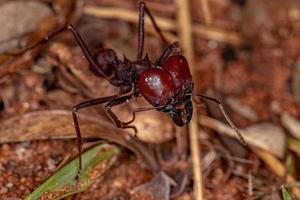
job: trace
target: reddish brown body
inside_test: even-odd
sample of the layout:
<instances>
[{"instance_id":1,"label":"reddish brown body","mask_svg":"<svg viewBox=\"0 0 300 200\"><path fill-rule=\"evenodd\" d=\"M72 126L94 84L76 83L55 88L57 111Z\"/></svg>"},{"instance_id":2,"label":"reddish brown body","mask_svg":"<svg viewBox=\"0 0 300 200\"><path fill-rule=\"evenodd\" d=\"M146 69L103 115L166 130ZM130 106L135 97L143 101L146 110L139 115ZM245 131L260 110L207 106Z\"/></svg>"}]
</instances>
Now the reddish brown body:
<instances>
[{"instance_id":1,"label":"reddish brown body","mask_svg":"<svg viewBox=\"0 0 300 200\"><path fill-rule=\"evenodd\" d=\"M191 76L188 64L186 60L183 56L179 55L172 55L163 63L161 67L147 69L142 72L139 77L137 84L140 93L149 103L158 108L158 110L169 113L177 125L182 126L186 124L190 121L192 114L192 108L190 99L193 88L192 76Z\"/></svg>"},{"instance_id":2,"label":"reddish brown body","mask_svg":"<svg viewBox=\"0 0 300 200\"><path fill-rule=\"evenodd\" d=\"M101 76L108 80L111 84L119 88L119 92L114 95L89 100L79 103L73 107L72 113L77 139L77 143L79 154L81 155L82 141L80 129L77 117L77 112L81 109L97 105L106 103L105 108L109 116L115 123L117 127L125 129L129 128L134 130L136 136L137 131L136 127L130 124L135 120L135 113L155 109L169 114L175 123L179 126L183 126L191 121L193 110L191 100L191 96L195 96L215 102L220 106L222 112L229 123L236 131L242 141L244 142L242 137L234 125L227 116L220 101L213 98L193 93L193 83L188 64L186 60L178 51L179 47L177 42L170 44L156 61L150 61L147 55L143 58L144 42L144 19L145 12L149 17L155 29L166 45L168 43L156 23L153 17L143 1L139 3L138 44L137 57L136 61L130 61L127 59L119 60L114 50L110 49L101 49L92 55L78 31L70 24L56 31L42 40L19 53L22 54L38 45L46 42L60 33L66 30L70 30L82 51L85 57L89 63L91 71L97 76ZM133 119L128 122L123 122L119 120L116 114L112 111L112 107L119 105L128 101L134 97L143 96L148 102L154 106L153 108L141 108L133 111ZM79 164L80 170L82 165L80 155Z\"/></svg>"}]
</instances>

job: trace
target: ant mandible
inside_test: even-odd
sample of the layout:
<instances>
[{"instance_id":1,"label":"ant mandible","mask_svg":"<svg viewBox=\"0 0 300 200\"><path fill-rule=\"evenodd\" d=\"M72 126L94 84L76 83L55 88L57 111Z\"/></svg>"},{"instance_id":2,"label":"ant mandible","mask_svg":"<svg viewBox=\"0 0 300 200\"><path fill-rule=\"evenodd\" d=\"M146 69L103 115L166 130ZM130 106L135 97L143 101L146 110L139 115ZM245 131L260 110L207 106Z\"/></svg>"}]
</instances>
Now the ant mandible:
<instances>
[{"instance_id":1,"label":"ant mandible","mask_svg":"<svg viewBox=\"0 0 300 200\"><path fill-rule=\"evenodd\" d=\"M77 143L79 154L79 168L81 169L81 165L82 138L77 116L77 112L84 108L106 103L105 108L109 116L114 122L118 128L126 129L131 127L137 135L137 130L135 126L130 125L135 119L136 113L155 109L159 111L168 113L176 125L183 126L189 123L192 117L193 109L191 98L196 97L209 100L218 104L222 113L229 124L236 132L240 140L245 144L243 137L227 115L220 101L214 98L194 93L193 90L193 82L187 61L184 56L178 53L179 46L177 42L168 45L161 55L155 62L151 62L146 54L143 58L144 42L144 19L145 13L148 15L155 29L164 43L168 42L157 25L152 15L144 2L139 2L138 42L137 61L131 61L127 59L119 60L114 50L110 49L102 49L92 56L84 41L76 29L70 24L58 30L32 46L22 51L23 52L33 48L38 44L46 42L63 31L68 30L72 33L76 41L80 47L85 57L89 63L91 71L97 76L103 77L113 85L119 87L119 92L114 95L85 101L74 106L72 110L72 114L77 138ZM114 112L112 112L111 108L126 102L135 97L139 97L143 97L153 106L148 108L142 108L134 110L132 120L125 122L120 121Z\"/></svg>"}]
</instances>

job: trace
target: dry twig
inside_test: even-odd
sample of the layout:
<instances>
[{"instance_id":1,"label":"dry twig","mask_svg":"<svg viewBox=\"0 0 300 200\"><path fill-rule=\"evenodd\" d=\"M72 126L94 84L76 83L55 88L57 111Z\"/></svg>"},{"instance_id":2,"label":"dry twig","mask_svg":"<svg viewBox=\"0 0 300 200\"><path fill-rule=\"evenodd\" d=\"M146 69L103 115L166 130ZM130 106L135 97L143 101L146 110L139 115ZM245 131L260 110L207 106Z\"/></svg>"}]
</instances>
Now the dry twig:
<instances>
[{"instance_id":1,"label":"dry twig","mask_svg":"<svg viewBox=\"0 0 300 200\"><path fill-rule=\"evenodd\" d=\"M123 21L125 21L133 23L138 23L138 12L126 9L114 7L109 8L107 7L105 8L99 7L88 6L84 8L84 12L85 14L101 18L116 19L120 19ZM165 19L162 20L161 18L155 17L156 22L158 23L159 27L166 27L161 29L164 30L169 30L173 28L171 27L175 28L173 20ZM145 18L145 25L150 28L147 28L146 31L150 32L150 33L158 36L158 35L154 28L152 27L151 22L149 18ZM164 34L168 41L174 42L172 41L177 41L177 37L173 34L166 32L162 33Z\"/></svg>"},{"instance_id":2,"label":"dry twig","mask_svg":"<svg viewBox=\"0 0 300 200\"><path fill-rule=\"evenodd\" d=\"M208 0L201 0L201 6L204 17L204 20L207 25L210 25L212 22L212 18L209 6L209 4Z\"/></svg>"},{"instance_id":3,"label":"dry twig","mask_svg":"<svg viewBox=\"0 0 300 200\"><path fill-rule=\"evenodd\" d=\"M177 13L178 31L179 39L183 53L186 57L189 62L193 76L195 70L194 69L194 63L193 65L194 57L192 37L192 32L191 21L189 13L190 13L189 4L188 0L177 0L176 3L177 9ZM200 158L201 158L199 146L198 134L197 112L195 108L193 114L193 119L189 125L189 131L191 150L193 167L194 185L194 198L197 200L203 200L203 194L202 187L203 189L202 177L201 162Z\"/></svg>"},{"instance_id":4,"label":"dry twig","mask_svg":"<svg viewBox=\"0 0 300 200\"><path fill-rule=\"evenodd\" d=\"M221 28L204 25L197 23L192 23L192 31L197 34L204 38L211 40L215 40L221 42L226 42L232 44L237 45L241 44L243 40L240 34L232 31L224 30ZM136 23L138 22L138 14L136 11L132 11L127 9L118 8L112 7L114 8L105 7L105 8L90 6L86 6L83 10L84 14L93 16L101 18L114 19L120 19L127 22ZM173 20L166 18L154 16L158 25L163 31L169 41L175 41L178 39L173 35L165 31L176 31L177 29L176 23ZM145 24L150 27L150 21L146 18ZM150 29L152 33L155 29Z\"/></svg>"}]
</instances>

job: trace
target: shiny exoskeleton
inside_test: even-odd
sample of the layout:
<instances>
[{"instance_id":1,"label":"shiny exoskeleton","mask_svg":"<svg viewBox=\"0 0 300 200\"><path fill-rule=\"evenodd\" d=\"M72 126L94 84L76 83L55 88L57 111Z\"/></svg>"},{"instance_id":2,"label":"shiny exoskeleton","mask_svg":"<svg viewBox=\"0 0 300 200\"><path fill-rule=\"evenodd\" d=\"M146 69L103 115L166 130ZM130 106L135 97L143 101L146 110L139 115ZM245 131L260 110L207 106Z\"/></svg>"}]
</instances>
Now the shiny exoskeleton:
<instances>
[{"instance_id":1,"label":"shiny exoskeleton","mask_svg":"<svg viewBox=\"0 0 300 200\"><path fill-rule=\"evenodd\" d=\"M92 106L106 103L105 108L110 117L119 128L130 128L134 130L135 134L137 133L135 126L129 125L135 120L135 113L154 109L168 113L176 125L183 126L191 121L193 110L191 99L194 96L213 101L219 104L220 108L229 124L235 129L242 141L243 140L237 129L227 116L220 102L213 98L193 93L193 82L187 61L184 56L180 55L178 42L168 45L160 57L154 62L150 61L147 55L143 57L144 43L144 17L145 13L148 15L155 29L165 44L167 44L167 41L158 27L153 17L147 8L144 2L139 2L139 9L138 38L138 44L137 57L136 61L131 61L125 58L120 60L113 49L101 49L93 55L88 49L84 41L76 29L70 24L58 30L36 44L24 50L24 52L35 47L36 45L46 42L65 30L69 30L73 35L90 65L91 71L97 76L103 77L113 85L119 87L119 92L111 96L94 99L82 102L74 106L72 112L77 138L77 142L80 159L80 169L81 167L81 158L82 140L77 115L78 110ZM134 110L132 120L125 122L121 122L118 118L116 114L112 112L112 107L126 102L132 98L143 96L153 106L149 108L142 108Z\"/></svg>"},{"instance_id":2,"label":"shiny exoskeleton","mask_svg":"<svg viewBox=\"0 0 300 200\"><path fill-rule=\"evenodd\" d=\"M155 107L160 111L169 113L173 120L178 126L182 126L186 124L190 121L192 117L193 109L191 101L191 97L193 90L193 83L192 78L187 61L182 55L173 55L168 57L166 61L161 66L157 66L149 69L144 70L140 75L137 82L137 86L141 95L151 104Z\"/></svg>"},{"instance_id":3,"label":"shiny exoskeleton","mask_svg":"<svg viewBox=\"0 0 300 200\"><path fill-rule=\"evenodd\" d=\"M192 109L191 97L193 90L193 83L192 78L187 61L182 55L170 55L164 62L159 65L151 64L147 57L134 63L126 59L124 61L118 60L114 51L110 49L105 49L96 54L98 65L105 74L113 85L120 87L120 94L132 92L132 95L136 97L143 96L153 107L160 111L169 113L173 120L178 126L182 126L186 124L191 120L193 107ZM177 48L177 42L168 47L168 51L170 49ZM100 75L102 74L96 72L101 70L92 68L93 71Z\"/></svg>"}]
</instances>

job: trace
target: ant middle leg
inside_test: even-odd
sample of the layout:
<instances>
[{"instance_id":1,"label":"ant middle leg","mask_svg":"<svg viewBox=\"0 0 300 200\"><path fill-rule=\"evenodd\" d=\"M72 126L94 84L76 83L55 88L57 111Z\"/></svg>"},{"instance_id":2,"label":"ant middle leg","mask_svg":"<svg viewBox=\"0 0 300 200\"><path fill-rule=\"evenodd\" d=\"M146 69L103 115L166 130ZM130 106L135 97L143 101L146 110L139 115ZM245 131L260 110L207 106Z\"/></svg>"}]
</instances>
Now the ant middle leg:
<instances>
[{"instance_id":1,"label":"ant middle leg","mask_svg":"<svg viewBox=\"0 0 300 200\"><path fill-rule=\"evenodd\" d=\"M118 97L117 95L112 95L114 96L111 96L100 98L85 101L74 106L72 110L72 115L75 128L76 135L77 145L79 156L79 173L81 172L82 168L82 159L81 155L82 151L82 138L80 129L77 115L76 113L81 109L97 105L105 103L110 101Z\"/></svg>"},{"instance_id":2,"label":"ant middle leg","mask_svg":"<svg viewBox=\"0 0 300 200\"><path fill-rule=\"evenodd\" d=\"M162 32L156 23L154 18L148 9L145 3L144 2L140 2L139 5L139 14L138 33L138 47L137 60L141 60L142 58L144 47L144 20L145 12L149 17L155 29L163 41L163 42L167 44L168 43L167 39L163 36Z\"/></svg>"}]
</instances>

